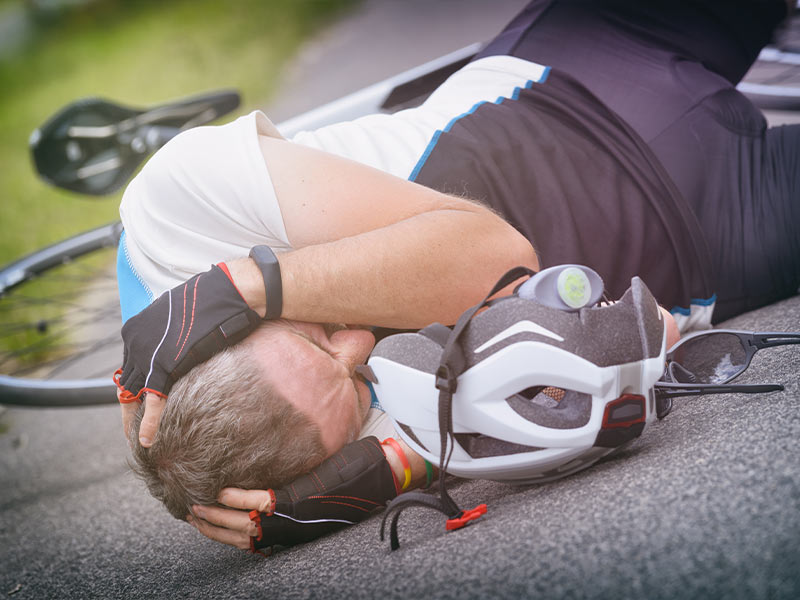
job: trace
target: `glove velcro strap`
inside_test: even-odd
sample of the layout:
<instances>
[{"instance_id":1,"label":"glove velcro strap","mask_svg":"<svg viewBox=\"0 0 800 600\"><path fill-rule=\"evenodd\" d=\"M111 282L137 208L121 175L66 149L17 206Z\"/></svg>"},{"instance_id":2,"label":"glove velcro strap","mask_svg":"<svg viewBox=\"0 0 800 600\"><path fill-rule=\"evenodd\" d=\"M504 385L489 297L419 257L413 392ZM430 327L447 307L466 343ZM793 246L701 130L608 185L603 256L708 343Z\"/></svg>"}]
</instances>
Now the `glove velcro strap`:
<instances>
[{"instance_id":1,"label":"glove velcro strap","mask_svg":"<svg viewBox=\"0 0 800 600\"><path fill-rule=\"evenodd\" d=\"M381 509L397 494L391 469L376 437L369 437L351 443L322 463L307 475L302 476L285 488L274 491L276 501L272 515L260 513L260 528L261 540L253 540L253 550L277 545L289 546L310 541L326 534L363 520Z\"/></svg>"},{"instance_id":2,"label":"glove velcro strap","mask_svg":"<svg viewBox=\"0 0 800 600\"><path fill-rule=\"evenodd\" d=\"M261 321L256 312L246 307L243 311L231 317L196 342L192 348L187 351L171 372L168 379L170 387L181 377L187 373L195 366L204 362L226 348L234 345L248 336L251 332L257 328Z\"/></svg>"}]
</instances>

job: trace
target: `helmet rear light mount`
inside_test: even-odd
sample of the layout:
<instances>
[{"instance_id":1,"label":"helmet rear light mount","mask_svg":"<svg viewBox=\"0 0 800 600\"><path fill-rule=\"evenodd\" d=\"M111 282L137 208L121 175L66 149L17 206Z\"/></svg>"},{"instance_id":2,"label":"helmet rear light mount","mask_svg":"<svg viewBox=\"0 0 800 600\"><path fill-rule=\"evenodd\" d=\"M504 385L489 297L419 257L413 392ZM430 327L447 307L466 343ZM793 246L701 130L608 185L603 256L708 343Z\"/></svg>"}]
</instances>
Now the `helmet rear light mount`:
<instances>
[{"instance_id":1,"label":"helmet rear light mount","mask_svg":"<svg viewBox=\"0 0 800 600\"><path fill-rule=\"evenodd\" d=\"M595 442L595 446L604 447L617 447L641 435L645 425L647 413L645 396L638 394L625 393L615 400L608 403L605 408L602 425Z\"/></svg>"}]
</instances>

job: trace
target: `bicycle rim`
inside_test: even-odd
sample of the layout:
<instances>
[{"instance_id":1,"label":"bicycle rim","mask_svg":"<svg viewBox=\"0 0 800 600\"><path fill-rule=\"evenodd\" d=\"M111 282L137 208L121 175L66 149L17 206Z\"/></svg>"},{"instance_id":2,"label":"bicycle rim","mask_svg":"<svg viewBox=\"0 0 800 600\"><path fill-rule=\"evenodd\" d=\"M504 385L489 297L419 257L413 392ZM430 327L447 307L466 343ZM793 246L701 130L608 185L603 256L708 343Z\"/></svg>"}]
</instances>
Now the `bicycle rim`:
<instances>
[{"instance_id":1,"label":"bicycle rim","mask_svg":"<svg viewBox=\"0 0 800 600\"><path fill-rule=\"evenodd\" d=\"M775 45L764 48L744 79L737 87L743 93L759 108L769 110L800 111L800 18L794 16L779 34Z\"/></svg>"},{"instance_id":2,"label":"bicycle rim","mask_svg":"<svg viewBox=\"0 0 800 600\"><path fill-rule=\"evenodd\" d=\"M120 223L113 223L83 233L33 253L0 269L0 403L33 406L78 406L116 402L115 387L110 377L122 361L121 321L116 282L114 257L122 227Z\"/></svg>"}]
</instances>

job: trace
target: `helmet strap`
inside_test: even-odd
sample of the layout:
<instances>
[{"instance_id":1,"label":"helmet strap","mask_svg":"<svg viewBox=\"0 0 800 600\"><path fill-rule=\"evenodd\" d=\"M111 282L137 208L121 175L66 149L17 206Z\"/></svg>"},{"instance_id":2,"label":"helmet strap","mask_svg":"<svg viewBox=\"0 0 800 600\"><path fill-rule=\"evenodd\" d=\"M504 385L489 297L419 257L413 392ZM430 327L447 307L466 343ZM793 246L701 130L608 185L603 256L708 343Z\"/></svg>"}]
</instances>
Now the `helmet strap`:
<instances>
[{"instance_id":1,"label":"helmet strap","mask_svg":"<svg viewBox=\"0 0 800 600\"><path fill-rule=\"evenodd\" d=\"M535 275L535 271L520 265L508 271L501 277L482 301L462 313L446 340L436 374L435 385L439 389L438 416L441 443L439 465L439 497L418 491L404 493L398 496L389 503L383 517L380 532L380 540L384 541L384 531L387 518L392 515L390 530L390 543L392 551L400 547L397 530L400 513L409 506L420 506L437 510L449 517L445 528L449 530L461 528L486 512L486 505L482 504L469 511L463 511L446 491L446 472L455 444L452 417L452 398L457 389L458 377L466 369L466 359L461 341L462 335L477 312L489 304L492 296L521 277Z\"/></svg>"}]
</instances>

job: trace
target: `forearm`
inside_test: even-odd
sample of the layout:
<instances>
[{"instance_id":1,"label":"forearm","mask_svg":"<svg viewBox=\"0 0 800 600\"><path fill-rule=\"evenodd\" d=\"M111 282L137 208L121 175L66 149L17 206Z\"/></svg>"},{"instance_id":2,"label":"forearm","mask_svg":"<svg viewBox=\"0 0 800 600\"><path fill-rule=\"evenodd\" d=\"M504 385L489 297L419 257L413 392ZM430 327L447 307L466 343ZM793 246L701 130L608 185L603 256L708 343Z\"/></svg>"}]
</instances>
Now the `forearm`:
<instances>
[{"instance_id":1,"label":"forearm","mask_svg":"<svg viewBox=\"0 0 800 600\"><path fill-rule=\"evenodd\" d=\"M314 322L339 322L401 328L422 327L434 321L453 323L461 312L482 298L503 272L520 264L536 268L535 253L525 238L500 218L486 210L441 209L417 215L382 228L330 242L306 247L279 255L283 285L283 317ZM249 261L234 261L230 272L249 304L262 315L265 309L263 284L257 269Z\"/></svg>"}]
</instances>

